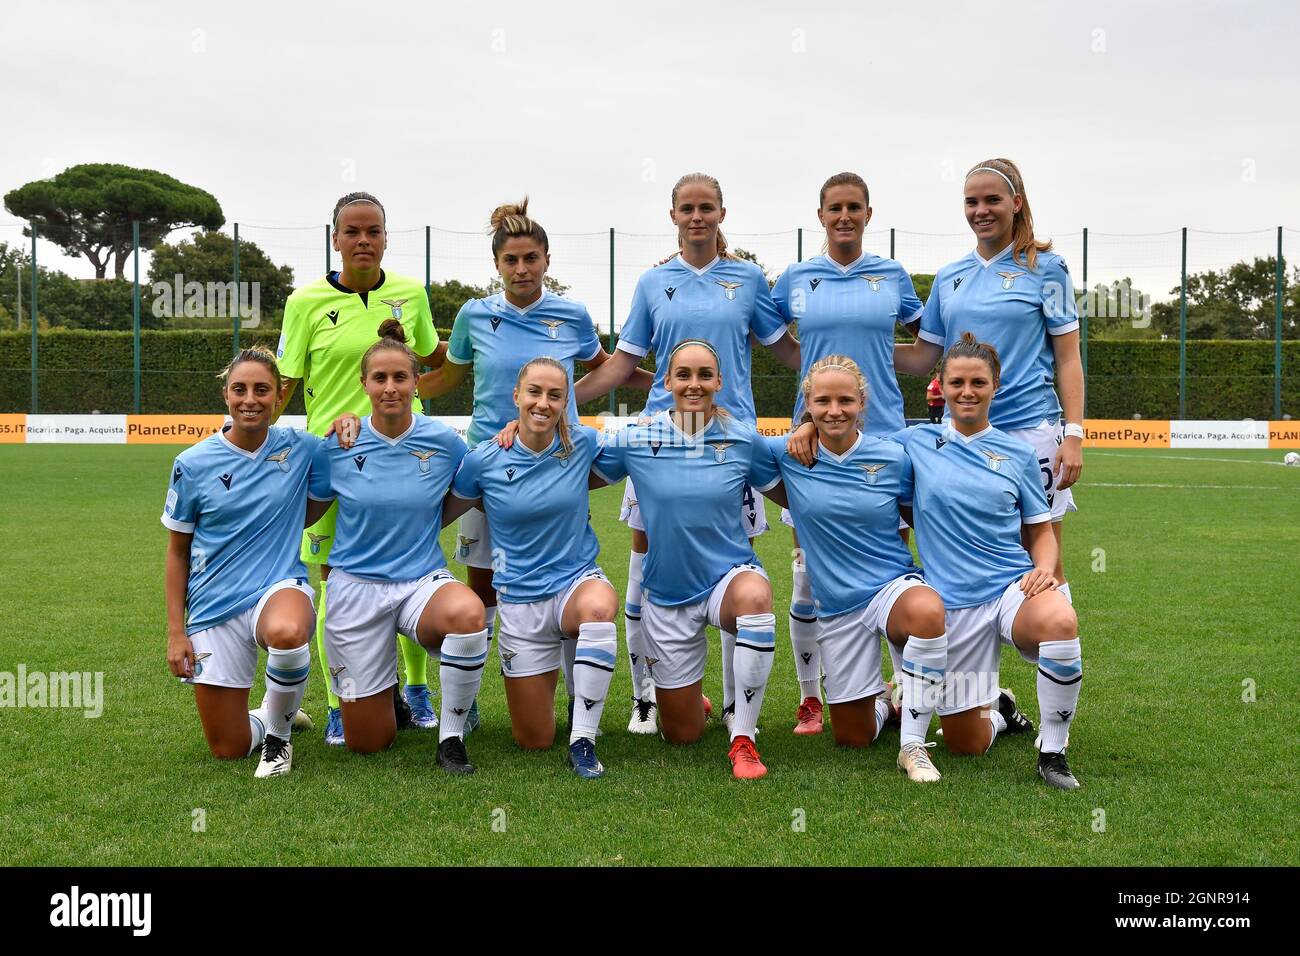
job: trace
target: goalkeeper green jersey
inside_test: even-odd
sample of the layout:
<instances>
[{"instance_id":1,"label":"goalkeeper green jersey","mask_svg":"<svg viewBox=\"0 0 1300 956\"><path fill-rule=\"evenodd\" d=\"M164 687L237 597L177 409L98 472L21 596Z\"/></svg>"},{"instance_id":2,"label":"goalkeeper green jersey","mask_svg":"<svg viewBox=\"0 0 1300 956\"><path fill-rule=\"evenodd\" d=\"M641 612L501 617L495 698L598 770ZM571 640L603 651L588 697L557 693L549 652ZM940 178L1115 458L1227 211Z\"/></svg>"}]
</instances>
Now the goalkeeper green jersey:
<instances>
[{"instance_id":1,"label":"goalkeeper green jersey","mask_svg":"<svg viewBox=\"0 0 1300 956\"><path fill-rule=\"evenodd\" d=\"M355 292L342 285L336 271L292 293L286 304L277 355L282 376L301 380L310 432L322 436L336 417L349 412L365 417L372 407L360 379L360 362L366 350L378 340L379 325L388 318L399 319L406 334L406 344L419 356L431 356L440 341L433 324L425 288L413 279L381 272L378 285L367 292ZM421 408L418 396L413 403L417 414Z\"/></svg>"}]
</instances>

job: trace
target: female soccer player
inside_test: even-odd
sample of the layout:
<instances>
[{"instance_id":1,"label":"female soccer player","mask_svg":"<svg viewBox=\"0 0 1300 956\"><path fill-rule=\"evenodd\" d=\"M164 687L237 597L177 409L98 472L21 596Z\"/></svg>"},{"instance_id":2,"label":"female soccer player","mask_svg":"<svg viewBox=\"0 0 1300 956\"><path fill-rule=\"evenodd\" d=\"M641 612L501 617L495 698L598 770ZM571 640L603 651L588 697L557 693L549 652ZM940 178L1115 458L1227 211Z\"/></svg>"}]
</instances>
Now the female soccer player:
<instances>
[{"instance_id":1,"label":"female soccer player","mask_svg":"<svg viewBox=\"0 0 1300 956\"><path fill-rule=\"evenodd\" d=\"M337 537L332 555L331 608L324 627L333 691L341 698L345 741L354 752L374 752L392 745L397 729L390 695L398 679L391 642L394 631L414 635L430 655L440 658L441 708L437 761L449 773L473 773L463 742L464 719L479 690L488 641L483 604L471 589L453 579L438 542L438 529L456 518L464 508L448 489L467 448L455 431L429 417L412 415L412 405L421 359L405 345L405 333L398 319L386 319L379 329L380 339L366 351L359 368L372 407L351 447L342 449L337 439L327 440L324 450L331 467L323 488L312 487L314 496L338 500Z\"/></svg>"},{"instance_id":2,"label":"female soccer player","mask_svg":"<svg viewBox=\"0 0 1300 956\"><path fill-rule=\"evenodd\" d=\"M786 498L810 573L826 692L837 744L868 747L892 715L882 674L879 637L885 638L902 651L902 727L898 765L913 781L930 782L940 779L925 748L932 711L920 698L931 690L925 680L927 659L945 646L944 607L936 591L926 585L898 533L901 494L911 489L911 465L901 444L861 430L869 404L868 385L854 359L834 353L813 363L801 384L802 404L815 427L821 450L816 468L808 468L786 453L785 436L765 439L757 460L771 471L756 486L775 498Z\"/></svg>"},{"instance_id":3,"label":"female soccer player","mask_svg":"<svg viewBox=\"0 0 1300 956\"><path fill-rule=\"evenodd\" d=\"M308 507L308 481L329 468L320 455L320 438L270 424L281 387L280 373L268 348L243 349L220 375L232 425L176 456L161 522L171 531L165 570L168 629L167 660L172 673L195 686L196 703L209 748L216 758L242 758L261 745L262 755L254 776L262 778L287 774L292 767L291 725L300 707L310 667L309 638L316 619L306 572L296 544L308 512L314 520L325 506ZM248 701L255 674L259 647L267 649L267 693L260 709L248 711Z\"/></svg>"},{"instance_id":4,"label":"female soccer player","mask_svg":"<svg viewBox=\"0 0 1300 956\"><path fill-rule=\"evenodd\" d=\"M383 206L369 193L355 192L339 198L333 213L333 245L342 257L342 268L294 292L286 303L278 355L286 386L276 414L286 408L300 381L303 385L309 432L323 436L332 422L344 413L366 414L371 406L357 373L363 353L376 341L376 328L387 317L400 322L422 363L432 363L438 344L425 290L418 281L386 272L380 267L386 246L386 220ZM327 744L344 744L338 699L331 687L330 664L322 642L331 551L335 538L336 509L331 509L322 520L307 529L302 539L302 560L320 567L320 610L316 633L317 654L326 681L329 711L325 734ZM406 673L405 703L409 705L411 722L419 728L437 727L427 688L427 656L423 648L407 636L398 641ZM393 701L402 711L400 695Z\"/></svg>"},{"instance_id":5,"label":"female soccer player","mask_svg":"<svg viewBox=\"0 0 1300 956\"><path fill-rule=\"evenodd\" d=\"M570 365L544 356L526 362L517 375L513 398L518 410L518 430L509 449L487 439L467 455L455 477L452 494L483 506L500 556L491 582L501 601L499 651L515 742L525 749L547 749L555 742L554 698L563 645L574 645L573 681L580 706L573 708L568 761L576 774L587 779L603 776L604 768L595 754L595 741L617 655L617 594L595 561L600 548L589 522L588 484L599 443L594 429L571 426Z\"/></svg>"},{"instance_id":6,"label":"female soccer player","mask_svg":"<svg viewBox=\"0 0 1300 956\"><path fill-rule=\"evenodd\" d=\"M513 398L519 369L537 356L557 358L571 383L575 361L593 370L611 358L601 344L588 311L582 303L546 292L543 279L550 265L549 238L541 225L527 215L527 196L520 203L499 205L490 217L492 258L504 288L500 293L467 302L456 315L444 364L420 377L419 392L424 399L444 395L458 387L472 367L474 384L473 411L467 435L472 447L519 419ZM486 606L489 631L497 614L498 597L493 588L493 540L483 511L475 507L459 521L457 558L467 567L468 583ZM652 376L640 369L631 384L648 390ZM569 398L567 412L570 422L578 423L577 405ZM565 674L572 698L572 659L565 658Z\"/></svg>"},{"instance_id":7,"label":"female soccer player","mask_svg":"<svg viewBox=\"0 0 1300 956\"><path fill-rule=\"evenodd\" d=\"M896 326L918 322L923 310L909 274L897 261L864 251L863 236L872 214L868 186L858 174L846 172L831 176L821 187L817 215L826 232L826 252L785 269L771 293L785 321L798 323L803 381L816 361L835 353L851 357L870 384L863 432L876 438L891 435L904 427L903 400L894 372L894 335ZM818 630L806 562L795 562L790 610L790 632L801 696L794 733L815 734L823 731ZM792 422L798 426L806 406L803 390L796 390ZM809 427L802 432L809 456L817 434ZM897 652L891 643L896 673L900 670ZM798 555L801 544L796 532L794 544ZM788 513L782 513L782 521L790 524Z\"/></svg>"},{"instance_id":8,"label":"female soccer player","mask_svg":"<svg viewBox=\"0 0 1300 956\"><path fill-rule=\"evenodd\" d=\"M756 419L751 386L751 336L771 349L778 360L790 368L799 369L800 349L773 304L766 278L758 266L730 255L720 225L727 215L718 180L699 172L683 176L673 188L670 218L678 231L679 255L641 275L612 359L577 382L575 391L579 404L601 396L627 381L642 359L653 350L659 367L643 414L654 415L673 407L663 357L689 337L708 339L718 350L728 374L717 402L745 421ZM626 484L621 517L633 531L625 611L628 651L632 667L634 700L629 732L655 733L654 684L649 677L641 646L642 580L648 541L633 481ZM764 509L747 485L740 499L742 523L751 538L767 528ZM734 710L730 664L734 633L723 633L724 719L730 720Z\"/></svg>"},{"instance_id":9,"label":"female soccer player","mask_svg":"<svg viewBox=\"0 0 1300 956\"><path fill-rule=\"evenodd\" d=\"M1064 260L1034 235L1033 221L1021 174L1012 161L998 158L980 163L969 171L965 183L965 216L978 242L971 254L938 270L925 310L917 342L897 347L897 368L911 374L927 374L944 351L957 343L966 330L998 349L1005 375L990 411L991 425L1033 446L1050 512L1059 555L1053 571L1062 594L1071 599L1060 555L1061 523L1065 512L1076 510L1071 488L1081 475L1084 385L1074 291ZM1060 383L1060 400L1053 388L1054 379Z\"/></svg>"},{"instance_id":10,"label":"female soccer player","mask_svg":"<svg viewBox=\"0 0 1300 956\"><path fill-rule=\"evenodd\" d=\"M775 628L770 585L734 505L751 482L754 450L760 439L753 425L737 420L714 403L725 387L718 355L711 343L689 338L668 352L663 371L674 406L610 437L598 455L592 471L608 484L628 476L636 481L649 544L644 566L643 635L646 667L655 685L664 738L674 743L693 743L704 733L705 711L701 688L707 653L706 625L735 635L734 668L737 690L729 756L737 779L757 779L767 774L754 745L757 721L773 659Z\"/></svg>"},{"instance_id":11,"label":"female soccer player","mask_svg":"<svg viewBox=\"0 0 1300 956\"><path fill-rule=\"evenodd\" d=\"M1040 711L1038 773L1053 787L1072 790L1079 786L1066 761L1069 727L1077 709L1082 674L1081 653L1074 610L1058 588L1053 572L1059 561L1057 541L1049 529L1051 513L1039 476L1039 463L1032 447L990 424L989 409L1001 381L998 351L966 331L945 354L940 372L951 420L946 425L923 424L907 431L904 442L913 471L915 528L926 580L940 593L946 611L947 647L933 646L914 660L921 675L943 676L941 699L937 702L946 748L957 754L985 753L999 732L1033 729L1024 719L1010 720L997 682L1001 640L1013 644L1025 659L1037 664L1037 688Z\"/></svg>"}]
</instances>

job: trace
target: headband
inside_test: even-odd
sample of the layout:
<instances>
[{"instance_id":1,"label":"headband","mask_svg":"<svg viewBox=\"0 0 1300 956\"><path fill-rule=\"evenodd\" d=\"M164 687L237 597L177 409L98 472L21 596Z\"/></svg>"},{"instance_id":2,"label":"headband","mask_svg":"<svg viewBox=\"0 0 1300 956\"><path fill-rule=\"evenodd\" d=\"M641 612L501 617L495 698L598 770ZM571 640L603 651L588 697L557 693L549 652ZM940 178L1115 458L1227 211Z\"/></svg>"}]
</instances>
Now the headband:
<instances>
[{"instance_id":1,"label":"headband","mask_svg":"<svg viewBox=\"0 0 1300 956\"><path fill-rule=\"evenodd\" d=\"M985 171L996 174L1004 180L1010 188L1012 196L1019 195L1015 186L1006 174L994 168L986 166L980 166L973 169L968 173L967 178L977 172Z\"/></svg>"},{"instance_id":2,"label":"headband","mask_svg":"<svg viewBox=\"0 0 1300 956\"><path fill-rule=\"evenodd\" d=\"M335 230L337 226L338 215L348 206L357 203L366 203L374 205L381 210L381 214L384 214L386 219L386 213L382 205L375 200L367 198L357 198L348 201L339 207L335 214L333 223Z\"/></svg>"}]
</instances>

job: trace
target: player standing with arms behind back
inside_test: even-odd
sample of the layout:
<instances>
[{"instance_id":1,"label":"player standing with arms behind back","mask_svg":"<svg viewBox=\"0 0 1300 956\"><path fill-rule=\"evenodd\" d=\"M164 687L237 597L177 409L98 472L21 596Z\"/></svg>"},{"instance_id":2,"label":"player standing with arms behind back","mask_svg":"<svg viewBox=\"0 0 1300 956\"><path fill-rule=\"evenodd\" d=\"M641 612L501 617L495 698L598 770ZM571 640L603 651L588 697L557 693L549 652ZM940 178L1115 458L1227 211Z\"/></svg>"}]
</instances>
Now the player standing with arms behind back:
<instances>
[{"instance_id":1,"label":"player standing with arms behind back","mask_svg":"<svg viewBox=\"0 0 1300 956\"><path fill-rule=\"evenodd\" d=\"M674 406L665 359L679 344L693 337L709 340L726 372L716 403L747 423L756 420L751 383L751 338L772 349L774 356L789 368L799 369L799 346L774 306L765 275L758 266L729 254L720 226L726 215L719 181L703 173L690 173L680 178L672 190L670 218L677 230L679 253L667 262L645 272L638 280L628 317L611 360L579 381L575 387L578 404L605 394L629 380L641 360L653 350L658 367L644 413L651 416ZM626 483L621 518L633 530L625 610L625 627L632 670L634 699L629 732L655 733L655 685L649 678L641 645L642 577L648 542L632 480ZM747 484L738 503L742 524L751 538L767 530L763 504ZM735 707L731 665L736 634L723 630L724 720L730 720Z\"/></svg>"},{"instance_id":2,"label":"player standing with arms behind back","mask_svg":"<svg viewBox=\"0 0 1300 956\"><path fill-rule=\"evenodd\" d=\"M826 232L826 252L785 269L771 292L784 319L797 323L801 358L801 382L807 379L814 363L834 353L851 358L869 384L863 430L868 436L890 436L904 427L903 400L894 372L895 327L918 321L924 308L915 293L910 275L897 261L864 251L863 236L872 214L868 186L861 176L847 171L830 177L821 187L817 215ZM819 624L813 606L813 590L802 558L795 562L790 609L790 632L801 699L794 733L820 734L823 724L819 679L822 669L818 639ZM806 407L804 391L797 386L792 421L798 427ZM818 441L810 425L792 435L793 454L801 434L810 450ZM895 675L900 671L899 649L891 642ZM781 519L794 527L786 511ZM801 544L796 533L793 543L798 550Z\"/></svg>"},{"instance_id":3,"label":"player standing with arms behind back","mask_svg":"<svg viewBox=\"0 0 1300 956\"><path fill-rule=\"evenodd\" d=\"M324 436L333 420L346 413L366 416L371 406L358 375L362 356L376 340L379 324L389 317L400 322L421 362L430 364L438 344L425 289L417 281L383 271L381 264L386 246L386 214L378 199L367 193L355 192L338 199L333 214L333 245L342 257L342 269L295 291L286 303L278 360L286 385L276 416L284 410L301 381L310 433ZM337 510L333 508L302 535L302 556L305 563L318 565L321 573L319 612L316 631L317 656L325 676L329 708L325 742L341 746L344 742L338 698L333 691L323 637L327 606L327 589ZM407 678L406 699L415 726L429 728L437 726L427 687L427 654L409 635L398 640Z\"/></svg>"},{"instance_id":4,"label":"player standing with arms behind back","mask_svg":"<svg viewBox=\"0 0 1300 956\"><path fill-rule=\"evenodd\" d=\"M998 158L979 163L967 175L964 190L965 216L978 241L972 253L938 270L925 309L917 342L897 347L897 368L910 374L927 375L940 356L959 342L966 331L997 349L1002 365L1002 381L989 412L991 425L1034 447L1058 548L1055 577L1068 601L1071 597L1060 554L1063 515L1076 509L1071 488L1081 475L1084 393L1078 318L1072 283L1064 260L1034 235L1033 220L1020 171L1010 160ZM1052 384L1059 381L1060 400Z\"/></svg>"}]
</instances>

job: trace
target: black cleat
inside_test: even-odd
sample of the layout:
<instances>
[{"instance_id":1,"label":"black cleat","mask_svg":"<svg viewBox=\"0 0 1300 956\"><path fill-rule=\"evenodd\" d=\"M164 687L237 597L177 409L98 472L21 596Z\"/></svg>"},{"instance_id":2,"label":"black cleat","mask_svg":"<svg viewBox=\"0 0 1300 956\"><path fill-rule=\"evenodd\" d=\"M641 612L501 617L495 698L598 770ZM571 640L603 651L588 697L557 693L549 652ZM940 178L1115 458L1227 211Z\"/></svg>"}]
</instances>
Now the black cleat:
<instances>
[{"instance_id":1,"label":"black cleat","mask_svg":"<svg viewBox=\"0 0 1300 956\"><path fill-rule=\"evenodd\" d=\"M469 761L462 737L453 736L439 742L437 750L437 763L446 772L452 774L471 774L475 772L475 766Z\"/></svg>"},{"instance_id":2,"label":"black cleat","mask_svg":"<svg viewBox=\"0 0 1300 956\"><path fill-rule=\"evenodd\" d=\"M412 712L399 685L395 685L393 689L394 701L394 711L397 730L408 729L416 726L412 717Z\"/></svg>"},{"instance_id":3,"label":"black cleat","mask_svg":"<svg viewBox=\"0 0 1300 956\"><path fill-rule=\"evenodd\" d=\"M1007 725L1004 733L1011 734L1030 733L1034 732L1034 724L1022 713L1018 709L1015 697L1010 689L1001 688L998 700L998 711L1004 719Z\"/></svg>"},{"instance_id":4,"label":"black cleat","mask_svg":"<svg viewBox=\"0 0 1300 956\"><path fill-rule=\"evenodd\" d=\"M1037 771L1047 784L1055 788L1063 790L1073 790L1080 789L1081 785L1068 766L1064 751L1057 753L1040 752L1037 764Z\"/></svg>"}]
</instances>

